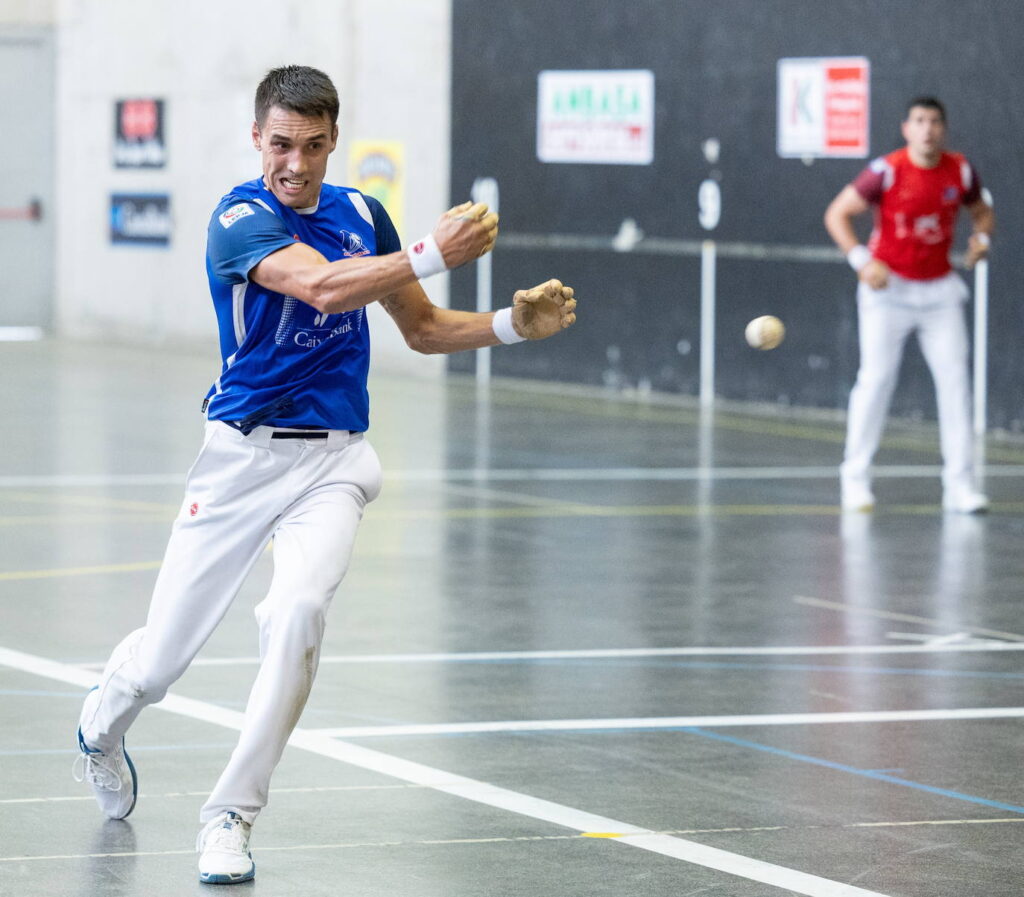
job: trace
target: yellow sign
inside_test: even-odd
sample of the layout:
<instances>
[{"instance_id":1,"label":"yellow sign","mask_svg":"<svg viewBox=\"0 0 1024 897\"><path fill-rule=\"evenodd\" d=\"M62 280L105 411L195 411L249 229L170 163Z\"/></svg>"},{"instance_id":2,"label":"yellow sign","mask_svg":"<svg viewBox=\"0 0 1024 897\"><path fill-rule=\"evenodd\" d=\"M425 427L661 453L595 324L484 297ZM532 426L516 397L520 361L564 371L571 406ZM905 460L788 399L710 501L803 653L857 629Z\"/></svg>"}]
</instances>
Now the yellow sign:
<instances>
[{"instance_id":1,"label":"yellow sign","mask_svg":"<svg viewBox=\"0 0 1024 897\"><path fill-rule=\"evenodd\" d=\"M351 143L349 150L349 185L380 201L387 211L401 238L403 237L405 163L404 158L404 144L397 141L356 140Z\"/></svg>"}]
</instances>

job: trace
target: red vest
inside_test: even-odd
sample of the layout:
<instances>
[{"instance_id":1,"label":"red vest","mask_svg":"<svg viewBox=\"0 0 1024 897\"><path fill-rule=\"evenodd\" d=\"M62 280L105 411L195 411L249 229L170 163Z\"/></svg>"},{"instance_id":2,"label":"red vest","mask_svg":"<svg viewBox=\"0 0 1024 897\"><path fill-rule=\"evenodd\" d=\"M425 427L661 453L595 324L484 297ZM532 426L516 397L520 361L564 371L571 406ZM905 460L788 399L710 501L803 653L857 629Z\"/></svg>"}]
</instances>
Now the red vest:
<instances>
[{"instance_id":1,"label":"red vest","mask_svg":"<svg viewBox=\"0 0 1024 897\"><path fill-rule=\"evenodd\" d=\"M904 148L877 159L855 180L854 186L863 197L876 206L875 225L869 243L873 256L886 263L893 272L905 278L920 280L942 277L951 270L949 253L954 237L956 216L962 204L973 204L980 196L980 183L970 163L959 153L944 152L934 168L920 168L910 160L908 150Z\"/></svg>"}]
</instances>

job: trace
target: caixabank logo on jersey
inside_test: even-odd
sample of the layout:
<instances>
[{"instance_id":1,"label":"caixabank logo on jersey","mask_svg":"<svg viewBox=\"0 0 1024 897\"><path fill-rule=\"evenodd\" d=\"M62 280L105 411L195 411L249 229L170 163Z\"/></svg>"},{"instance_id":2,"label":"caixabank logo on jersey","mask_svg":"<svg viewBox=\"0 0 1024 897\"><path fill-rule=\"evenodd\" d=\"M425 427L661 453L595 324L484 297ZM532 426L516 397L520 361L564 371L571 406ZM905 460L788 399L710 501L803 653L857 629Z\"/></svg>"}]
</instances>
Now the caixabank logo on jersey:
<instances>
[{"instance_id":1,"label":"caixabank logo on jersey","mask_svg":"<svg viewBox=\"0 0 1024 897\"><path fill-rule=\"evenodd\" d=\"M171 216L169 194L163 193L111 194L110 205L110 241L116 245L135 245L165 247L170 244L173 222Z\"/></svg>"},{"instance_id":2,"label":"caixabank logo on jersey","mask_svg":"<svg viewBox=\"0 0 1024 897\"><path fill-rule=\"evenodd\" d=\"M167 162L167 152L164 130L164 100L147 98L119 100L115 104L115 137L113 151L114 166L118 168L163 168Z\"/></svg>"}]
</instances>

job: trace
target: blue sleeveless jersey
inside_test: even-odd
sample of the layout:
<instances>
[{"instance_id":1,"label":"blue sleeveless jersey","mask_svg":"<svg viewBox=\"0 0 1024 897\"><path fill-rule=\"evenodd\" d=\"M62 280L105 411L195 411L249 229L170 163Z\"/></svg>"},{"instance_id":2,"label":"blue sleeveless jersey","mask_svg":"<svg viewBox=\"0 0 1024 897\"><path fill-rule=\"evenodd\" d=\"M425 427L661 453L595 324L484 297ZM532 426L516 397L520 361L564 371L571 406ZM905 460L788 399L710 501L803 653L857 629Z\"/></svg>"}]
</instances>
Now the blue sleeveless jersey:
<instances>
[{"instance_id":1,"label":"blue sleeveless jersey","mask_svg":"<svg viewBox=\"0 0 1024 897\"><path fill-rule=\"evenodd\" d=\"M311 427L364 431L368 428L368 395L366 385L370 353L369 333L364 309L336 314L322 314L296 298L271 291L248 279L250 271L266 256L297 241L313 246L330 262L359 256L387 254L401 249L395 228L380 203L356 190L323 184L316 209L297 211L281 204L260 178L238 186L220 200L208 228L207 274L218 323L223 364L220 375L207 394L207 418L232 422L246 433L256 426Z\"/></svg>"}]
</instances>

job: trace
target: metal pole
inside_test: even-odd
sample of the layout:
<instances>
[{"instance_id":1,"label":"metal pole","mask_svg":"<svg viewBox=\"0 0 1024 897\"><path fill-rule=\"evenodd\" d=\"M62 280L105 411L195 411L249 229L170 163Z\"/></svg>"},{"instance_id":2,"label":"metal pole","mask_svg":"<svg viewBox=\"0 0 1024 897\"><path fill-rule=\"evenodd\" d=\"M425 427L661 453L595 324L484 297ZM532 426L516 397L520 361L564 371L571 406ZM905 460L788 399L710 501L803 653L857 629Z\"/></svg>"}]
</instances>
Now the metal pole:
<instances>
[{"instance_id":1,"label":"metal pole","mask_svg":"<svg viewBox=\"0 0 1024 897\"><path fill-rule=\"evenodd\" d=\"M983 259L976 264L974 276L974 331L973 396L974 434L980 436L987 431L987 361L988 327L988 261Z\"/></svg>"},{"instance_id":2,"label":"metal pole","mask_svg":"<svg viewBox=\"0 0 1024 897\"><path fill-rule=\"evenodd\" d=\"M476 260L476 308L478 312L489 312L493 309L492 286L492 252ZM475 179L471 191L471 197L474 202L484 203L494 212L498 211L499 192L497 181L493 178L485 177ZM491 347L483 347L476 352L476 378L478 386L488 385L491 377Z\"/></svg>"},{"instance_id":3,"label":"metal pole","mask_svg":"<svg viewBox=\"0 0 1024 897\"><path fill-rule=\"evenodd\" d=\"M705 240L702 245L701 258L701 328L700 351L700 404L702 408L710 408L714 405L715 375L715 355L716 245L713 240Z\"/></svg>"}]
</instances>

